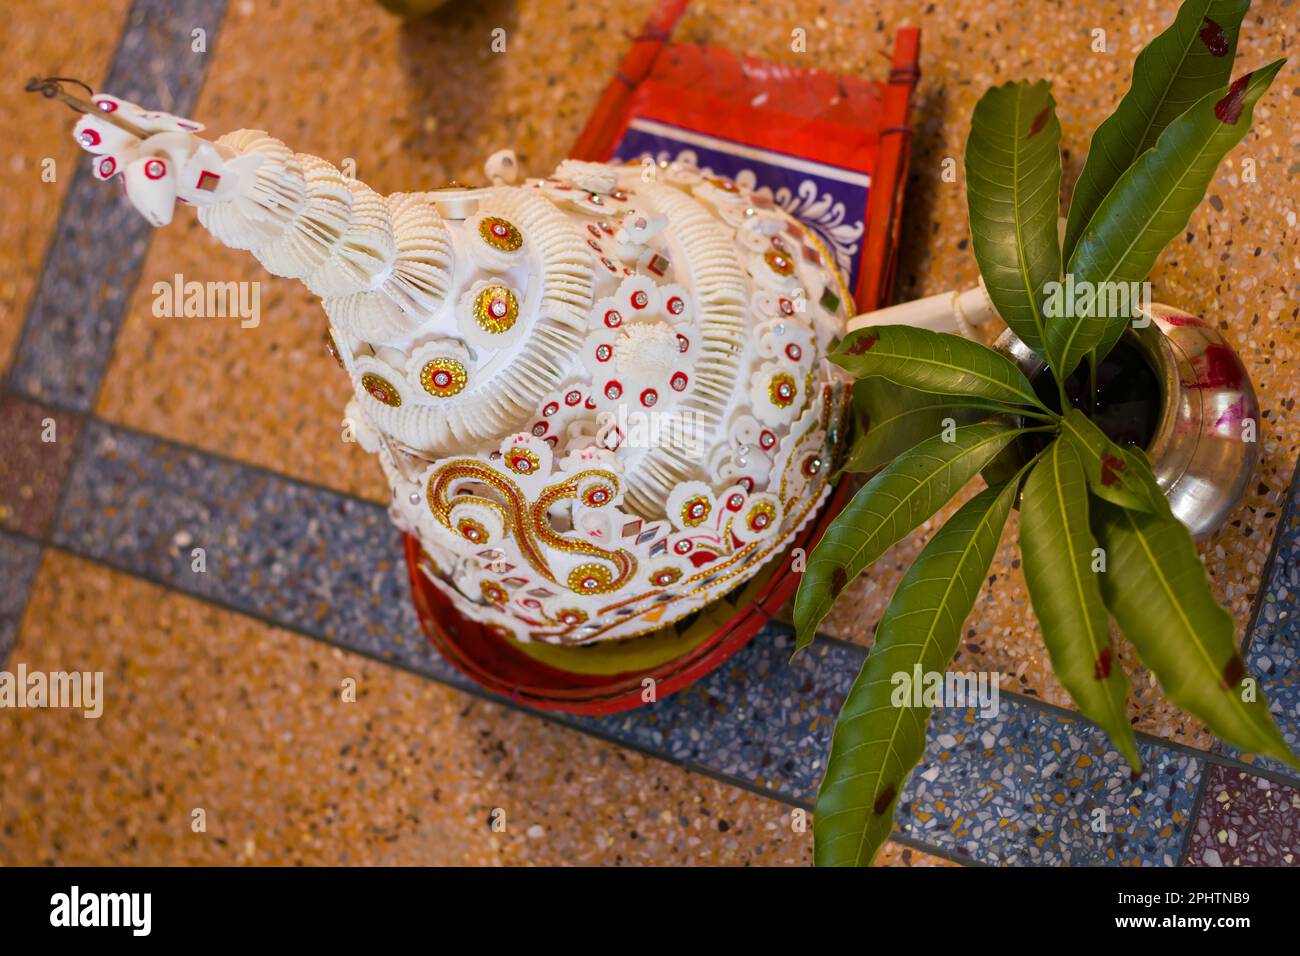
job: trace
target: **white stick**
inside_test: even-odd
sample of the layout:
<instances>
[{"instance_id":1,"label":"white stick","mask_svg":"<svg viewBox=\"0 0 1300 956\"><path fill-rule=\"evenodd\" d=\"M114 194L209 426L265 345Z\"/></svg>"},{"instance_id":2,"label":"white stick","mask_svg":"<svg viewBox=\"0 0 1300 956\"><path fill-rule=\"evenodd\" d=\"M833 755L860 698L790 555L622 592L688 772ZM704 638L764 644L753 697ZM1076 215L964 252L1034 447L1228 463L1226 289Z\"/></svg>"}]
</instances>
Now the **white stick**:
<instances>
[{"instance_id":1,"label":"white stick","mask_svg":"<svg viewBox=\"0 0 1300 956\"><path fill-rule=\"evenodd\" d=\"M981 285L961 292L954 290L871 312L861 314L849 320L847 328L850 332L863 327L885 325L906 325L942 332L959 333L971 338L973 329L997 314Z\"/></svg>"}]
</instances>

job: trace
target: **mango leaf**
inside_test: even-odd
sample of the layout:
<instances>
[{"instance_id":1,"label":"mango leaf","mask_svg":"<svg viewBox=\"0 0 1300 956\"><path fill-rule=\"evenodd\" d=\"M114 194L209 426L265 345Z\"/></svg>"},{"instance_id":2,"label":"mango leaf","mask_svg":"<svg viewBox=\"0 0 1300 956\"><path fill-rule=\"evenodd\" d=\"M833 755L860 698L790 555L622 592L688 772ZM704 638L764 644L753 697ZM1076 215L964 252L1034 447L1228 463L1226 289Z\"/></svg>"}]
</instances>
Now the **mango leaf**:
<instances>
[{"instance_id":1,"label":"mango leaf","mask_svg":"<svg viewBox=\"0 0 1300 956\"><path fill-rule=\"evenodd\" d=\"M1044 452L1025 485L1021 506L1021 545L1023 569L1033 607L1056 675L1085 717L1102 727L1134 769L1140 769L1140 761L1126 707L1129 683L1111 646L1107 614L1094 568L1096 541L1089 527L1087 487L1081 460L1071 443L1059 438Z\"/></svg>"},{"instance_id":2,"label":"mango leaf","mask_svg":"<svg viewBox=\"0 0 1300 956\"><path fill-rule=\"evenodd\" d=\"M1152 147L1165 128L1199 99L1228 85L1238 40L1240 24L1248 8L1250 0L1188 0L1182 4L1173 23L1142 50L1135 60L1131 86L1113 113L1094 131L1084 168L1073 190L1064 243L1067 261L1093 215L1121 176L1143 152Z\"/></svg>"},{"instance_id":3,"label":"mango leaf","mask_svg":"<svg viewBox=\"0 0 1300 956\"><path fill-rule=\"evenodd\" d=\"M1043 355L1045 323L1043 315L1044 287L1060 278L1062 264L1058 228L1061 164L1059 145L1061 129L1048 83L1020 81L990 88L975 105L965 151L968 209L973 249L988 296L1000 316L1031 349Z\"/></svg>"},{"instance_id":4,"label":"mango leaf","mask_svg":"<svg viewBox=\"0 0 1300 956\"><path fill-rule=\"evenodd\" d=\"M936 512L966 484L988 461L1025 430L990 423L958 427L951 442L939 434L918 444L866 483L829 526L810 556L796 595L794 614L797 635L796 651L812 643L818 626L843 588L887 549Z\"/></svg>"},{"instance_id":5,"label":"mango leaf","mask_svg":"<svg viewBox=\"0 0 1300 956\"><path fill-rule=\"evenodd\" d=\"M1081 410L1073 408L1061 420L1061 437L1072 445L1080 457L1091 493L1119 506L1137 510L1159 512L1167 506L1163 493L1155 483L1150 464L1144 453L1137 448L1121 446L1114 442Z\"/></svg>"},{"instance_id":6,"label":"mango leaf","mask_svg":"<svg viewBox=\"0 0 1300 956\"><path fill-rule=\"evenodd\" d=\"M835 727L828 764L818 794L814 816L815 862L818 866L859 866L868 864L891 830L894 805L907 777L924 752L925 730L932 709L914 700L911 681L917 667L924 674L945 672L960 640L963 625L981 589L1018 488L1015 482L988 488L964 505L934 536L905 575L881 621L872 648L842 708ZM907 675L908 683L894 681L897 674Z\"/></svg>"},{"instance_id":7,"label":"mango leaf","mask_svg":"<svg viewBox=\"0 0 1300 956\"><path fill-rule=\"evenodd\" d=\"M858 378L881 377L900 385L926 392L981 398L1005 404L1042 406L1029 381L1015 364L990 348L957 335L904 326L878 326L859 329L846 336L829 356L832 361Z\"/></svg>"},{"instance_id":8,"label":"mango leaf","mask_svg":"<svg viewBox=\"0 0 1300 956\"><path fill-rule=\"evenodd\" d=\"M1072 408L1061 420L1061 436L1072 445L1080 457L1089 488L1093 494L1122 507L1145 511L1159 512L1166 507L1164 496L1154 484L1149 465L1141 452L1119 446L1110 440L1099 427L1080 410Z\"/></svg>"},{"instance_id":9,"label":"mango leaf","mask_svg":"<svg viewBox=\"0 0 1300 956\"><path fill-rule=\"evenodd\" d=\"M1279 59L1260 70L1242 75L1227 88L1204 96L1163 130L1154 147L1141 155L1121 176L1100 204L1073 251L1067 270L1078 284L1087 283L1100 294L1116 283L1138 283L1145 280L1165 244L1184 229L1193 211L1200 202L1223 156L1242 139L1249 127L1254 106L1285 61ZM1062 315L1049 321L1046 335L1048 359L1060 381L1070 374L1088 352L1101 359L1120 337L1131 318L1125 311L1097 308L1082 317Z\"/></svg>"},{"instance_id":10,"label":"mango leaf","mask_svg":"<svg viewBox=\"0 0 1300 956\"><path fill-rule=\"evenodd\" d=\"M1099 576L1104 602L1145 665L1154 673L1171 702L1202 720L1215 735L1235 746L1300 768L1300 761L1292 754L1272 718L1262 693L1253 688L1250 695L1242 685L1247 672L1234 640L1233 618L1215 601L1190 534L1166 506L1160 514L1129 510L1095 499L1090 510L1093 530L1106 554L1107 571Z\"/></svg>"},{"instance_id":11,"label":"mango leaf","mask_svg":"<svg viewBox=\"0 0 1300 956\"><path fill-rule=\"evenodd\" d=\"M903 387L882 378L859 379L853 386L852 400L860 430L842 470L853 473L868 473L882 467L919 442L940 433L946 419L952 419L956 425L970 424L983 420L1004 409L996 404L962 396L945 396Z\"/></svg>"}]
</instances>

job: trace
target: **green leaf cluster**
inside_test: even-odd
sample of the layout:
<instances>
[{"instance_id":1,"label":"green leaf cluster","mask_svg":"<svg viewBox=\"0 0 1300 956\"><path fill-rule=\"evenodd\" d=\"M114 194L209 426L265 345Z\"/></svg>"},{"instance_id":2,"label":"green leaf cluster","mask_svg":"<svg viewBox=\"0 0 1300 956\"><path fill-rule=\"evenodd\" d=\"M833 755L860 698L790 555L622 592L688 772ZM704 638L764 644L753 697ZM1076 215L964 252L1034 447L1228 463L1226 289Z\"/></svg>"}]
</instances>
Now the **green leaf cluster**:
<instances>
[{"instance_id":1,"label":"green leaf cluster","mask_svg":"<svg viewBox=\"0 0 1300 956\"><path fill-rule=\"evenodd\" d=\"M1119 446L1066 397L1065 380L1086 360L1094 370L1116 344L1133 316L1099 309L1079 318L1051 306L1064 275L1092 284L1143 281L1166 244L1184 229L1222 159L1248 130L1254 108L1284 61L1230 78L1248 0L1186 0L1172 24L1137 56L1131 90L1097 129L1062 232L1059 228L1060 128L1049 83L1014 82L991 88L975 106L964 166L973 250L991 302L1017 336L1047 362L1057 392L1047 400L1005 355L957 336L898 326L868 327L846 336L830 357L857 380L852 394L860 427L844 469L872 475L828 528L807 562L794 606L798 648L806 647L842 589L897 542L926 522L980 473L993 481L940 527L905 574L878 628L873 647L842 708L817 802L814 829L818 865L867 865L890 832L895 804L924 749L929 707L895 703L893 674L946 671L986 576L1012 508L1019 504L1022 563L1029 594L1054 670L1082 715L1102 728L1135 770L1141 761L1126 709L1129 683L1112 642L1113 621L1173 701L1230 744L1298 766L1259 695L1242 691L1246 676L1229 616L1215 600L1188 530L1174 517L1141 449Z\"/></svg>"}]
</instances>

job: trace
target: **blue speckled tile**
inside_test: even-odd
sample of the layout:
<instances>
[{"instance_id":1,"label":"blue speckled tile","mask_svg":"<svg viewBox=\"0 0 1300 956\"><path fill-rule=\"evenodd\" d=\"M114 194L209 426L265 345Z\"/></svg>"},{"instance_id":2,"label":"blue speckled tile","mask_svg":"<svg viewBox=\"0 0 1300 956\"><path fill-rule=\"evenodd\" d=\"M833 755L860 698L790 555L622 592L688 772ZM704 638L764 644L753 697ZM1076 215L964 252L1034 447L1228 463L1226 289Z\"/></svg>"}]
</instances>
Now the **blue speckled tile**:
<instances>
[{"instance_id":1,"label":"blue speckled tile","mask_svg":"<svg viewBox=\"0 0 1300 956\"><path fill-rule=\"evenodd\" d=\"M959 856L1000 865L1064 866L1069 865L1175 866L1192 814L1197 783L1205 767L1201 758L1150 743L1139 744L1145 771L1136 779L1102 731L1076 717L1042 708L1018 698L1003 698L999 716L984 720L972 711L936 710L929 729L926 754L906 787L897 815L897 825L910 836Z\"/></svg>"},{"instance_id":2,"label":"blue speckled tile","mask_svg":"<svg viewBox=\"0 0 1300 956\"><path fill-rule=\"evenodd\" d=\"M460 686L466 683L426 644L411 607L397 533L380 507L103 423L91 422L52 537L59 547ZM1096 728L1021 698L1004 696L997 719L968 721L966 711L936 711L924 764L905 793L899 822L908 834L955 855L988 862L1033 863L1161 863L1175 859L1187 821L1201 761L1163 748L1147 747L1151 771L1136 784ZM565 722L676 761L744 781L794 802L811 804L828 749L833 719L864 657L862 647L823 641L791 662L792 630L775 621L725 666L698 684L646 708L604 718L564 718ZM1097 834L1090 829L1095 809L1104 810L1113 830ZM193 548L204 548L207 572L192 571Z\"/></svg>"},{"instance_id":3,"label":"blue speckled tile","mask_svg":"<svg viewBox=\"0 0 1300 956\"><path fill-rule=\"evenodd\" d=\"M700 764L805 802L812 802L829 747L832 722L863 660L863 648L820 641L790 661L794 634L787 625L771 621L750 643L723 666L694 685L651 706L598 719L578 717L578 723L682 762Z\"/></svg>"},{"instance_id":4,"label":"blue speckled tile","mask_svg":"<svg viewBox=\"0 0 1300 956\"><path fill-rule=\"evenodd\" d=\"M1174 865L1186 830L1203 761L1150 743L1141 747L1147 770L1136 782L1101 730L1024 698L1002 695L999 716L985 720L965 710L935 710L929 729L927 752L905 789L896 820L903 833L955 856L986 863L1040 865ZM583 724L685 762L701 764L807 802L813 802L829 745L833 719L864 657L861 648L822 641L787 665L794 638L788 626L774 622L727 666L678 695L652 707ZM1110 827L1094 832L1094 821Z\"/></svg>"},{"instance_id":5,"label":"blue speckled tile","mask_svg":"<svg viewBox=\"0 0 1300 956\"><path fill-rule=\"evenodd\" d=\"M19 624L40 560L41 547L35 543L0 530L0 666L4 665L16 639Z\"/></svg>"},{"instance_id":6,"label":"blue speckled tile","mask_svg":"<svg viewBox=\"0 0 1300 956\"><path fill-rule=\"evenodd\" d=\"M409 595L399 532L391 525L383 508L321 488L312 487L95 421L86 426L81 457L71 474L63 508L57 517L51 539L57 546L283 625L441 678L451 671L423 637ZM195 548L203 549L204 572L194 571Z\"/></svg>"},{"instance_id":7,"label":"blue speckled tile","mask_svg":"<svg viewBox=\"0 0 1300 956\"><path fill-rule=\"evenodd\" d=\"M79 411L91 410L129 297L135 285L152 229L122 196L120 188L93 180L87 161L81 161L70 187L11 368L11 387L24 394ZM206 72L226 5L225 0L135 0L127 17L124 32L104 87L115 95L183 115L192 109ZM191 31L206 30L207 53L193 53Z\"/></svg>"},{"instance_id":8,"label":"blue speckled tile","mask_svg":"<svg viewBox=\"0 0 1300 956\"><path fill-rule=\"evenodd\" d=\"M1272 558L1262 577L1261 589L1257 597L1252 631L1247 636L1247 670L1259 676L1262 690L1267 695L1272 713L1293 751L1300 752L1300 471L1297 467L1277 530L1277 537ZM1300 774L1277 761L1247 755L1219 742L1215 750L1300 781Z\"/></svg>"}]
</instances>

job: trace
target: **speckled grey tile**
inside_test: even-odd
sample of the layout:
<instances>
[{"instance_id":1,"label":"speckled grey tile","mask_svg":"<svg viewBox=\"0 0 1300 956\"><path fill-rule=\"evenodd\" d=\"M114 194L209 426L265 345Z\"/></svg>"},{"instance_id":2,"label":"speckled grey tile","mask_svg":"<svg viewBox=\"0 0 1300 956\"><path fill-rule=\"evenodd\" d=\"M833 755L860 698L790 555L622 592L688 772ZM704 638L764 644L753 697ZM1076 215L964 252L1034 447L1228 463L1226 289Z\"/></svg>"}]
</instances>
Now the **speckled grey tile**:
<instances>
[{"instance_id":1,"label":"speckled grey tile","mask_svg":"<svg viewBox=\"0 0 1300 956\"><path fill-rule=\"evenodd\" d=\"M441 678L452 672L422 636L407 587L400 535L379 506L300 483L96 421L86 426L81 457L70 475L64 506L56 520L51 542L71 551L274 622Z\"/></svg>"},{"instance_id":2,"label":"speckled grey tile","mask_svg":"<svg viewBox=\"0 0 1300 956\"><path fill-rule=\"evenodd\" d=\"M1003 694L997 716L985 719L964 708L934 710L928 733L926 754L906 787L897 812L897 827L908 835L960 858L996 864L1069 865L1174 865L1187 826L1203 761L1150 743L1140 747L1146 770L1137 780L1100 730L1076 717L1057 712L1028 699ZM699 763L786 794L800 802L813 802L829 745L833 719L863 661L863 648L824 641L787 663L793 644L790 628L774 622L726 667L662 704L589 724L682 761Z\"/></svg>"},{"instance_id":3,"label":"speckled grey tile","mask_svg":"<svg viewBox=\"0 0 1300 956\"><path fill-rule=\"evenodd\" d=\"M1000 865L1176 866L1205 761L1188 753L1145 742L1138 747L1145 769L1136 778L1100 730L1079 718L1013 699L1009 707L1005 697L998 717L982 720L972 711L938 710L931 723L926 753L905 790L897 812L897 826L908 835L959 856Z\"/></svg>"},{"instance_id":4,"label":"speckled grey tile","mask_svg":"<svg viewBox=\"0 0 1300 956\"><path fill-rule=\"evenodd\" d=\"M4 664L15 642L20 621L32 583L39 565L41 548L35 543L0 530L0 665Z\"/></svg>"},{"instance_id":5,"label":"speckled grey tile","mask_svg":"<svg viewBox=\"0 0 1300 956\"><path fill-rule=\"evenodd\" d=\"M1259 677L1261 688L1268 698L1271 711L1293 753L1300 752L1300 467L1296 468L1278 527L1274 551L1263 575L1261 588L1256 600L1251 631L1247 636L1247 671ZM1277 761L1244 754L1222 743L1217 743L1215 750L1295 779L1300 786L1300 774Z\"/></svg>"},{"instance_id":6,"label":"speckled grey tile","mask_svg":"<svg viewBox=\"0 0 1300 956\"><path fill-rule=\"evenodd\" d=\"M83 412L92 407L153 228L122 198L120 188L94 180L87 161L78 163L10 371L10 387L29 396ZM203 81L226 5L225 0L134 0L104 88L119 97L183 115L191 110ZM194 51L196 29L204 31L205 52Z\"/></svg>"},{"instance_id":7,"label":"speckled grey tile","mask_svg":"<svg viewBox=\"0 0 1300 956\"><path fill-rule=\"evenodd\" d=\"M1300 862L1300 790L1235 768L1216 766L1210 770L1202 806L1193 832L1186 866L1293 866Z\"/></svg>"}]
</instances>

